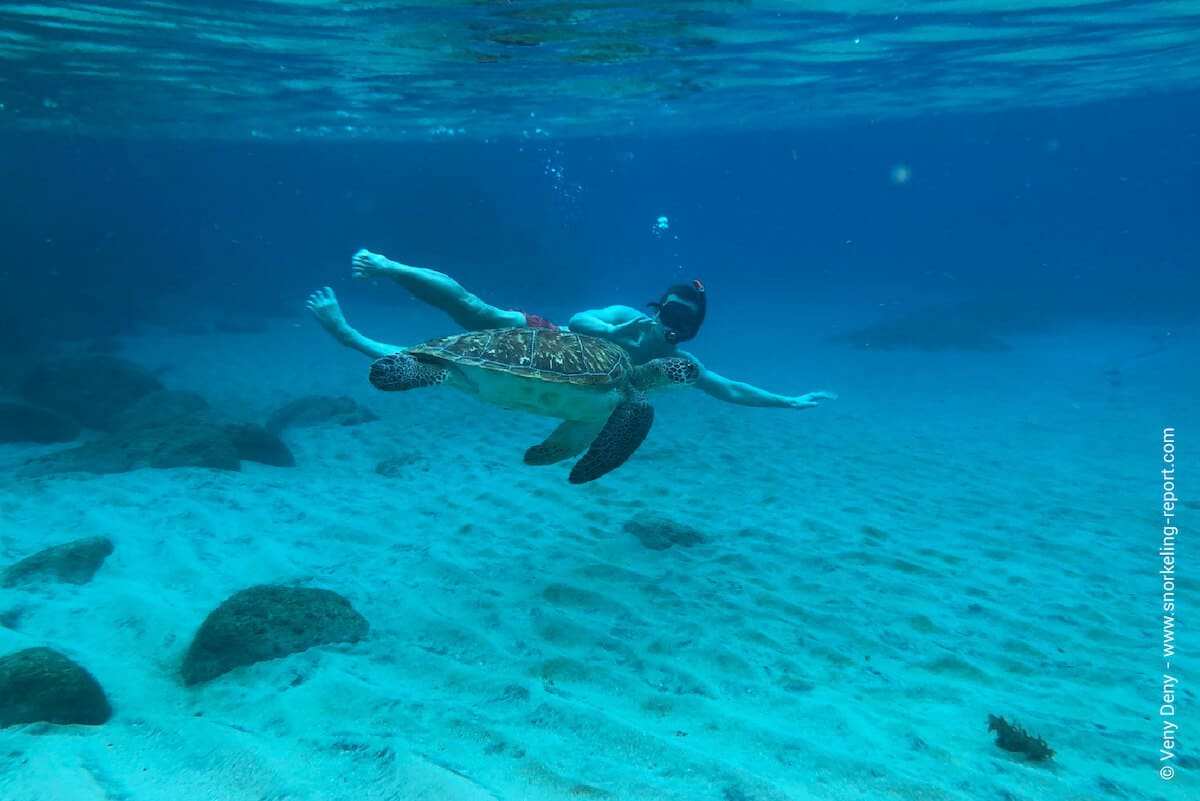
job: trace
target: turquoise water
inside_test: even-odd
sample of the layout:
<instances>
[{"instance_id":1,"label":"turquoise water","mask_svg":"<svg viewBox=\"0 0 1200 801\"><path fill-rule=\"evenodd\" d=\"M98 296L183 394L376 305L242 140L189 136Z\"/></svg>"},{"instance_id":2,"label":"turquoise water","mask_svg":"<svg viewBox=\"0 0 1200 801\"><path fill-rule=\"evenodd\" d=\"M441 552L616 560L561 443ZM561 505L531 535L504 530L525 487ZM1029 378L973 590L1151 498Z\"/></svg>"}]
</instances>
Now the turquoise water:
<instances>
[{"instance_id":1,"label":"turquoise water","mask_svg":"<svg viewBox=\"0 0 1200 801\"><path fill-rule=\"evenodd\" d=\"M1200 75L1200 9L1194 3L833 2L80 3L0 5L0 801L393 801L614 799L618 801L1165 800L1198 798L1190 543L1199 502L1191 479L1200 377ZM519 397L472 398L505 337L466 369L445 361L447 343L426 347L419 374L430 386L381 393L369 380L374 360L434 339L542 319L618 343L601 367L578 340L538 330L510 361L551 371ZM694 385L631 394L623 376L665 353ZM702 286L706 313L697 331L641 316ZM611 392L573 403L554 380L584 362ZM586 408L591 416L556 437L557 418L517 412L540 398L561 413ZM579 484L573 463L593 457L610 470Z\"/></svg>"},{"instance_id":2,"label":"turquoise water","mask_svg":"<svg viewBox=\"0 0 1200 801\"><path fill-rule=\"evenodd\" d=\"M434 2L424 3L290 2L216 3L203 7L163 2L9 4L0 10L5 126L34 131L79 131L104 135L185 138L374 138L408 140L444 136L512 138L548 130L555 135L598 136L821 126L921 115L1071 105L1136 95L1193 89L1200 74L1199 13L1191 3L985 2L678 2L635 4L604 2Z\"/></svg>"}]
</instances>

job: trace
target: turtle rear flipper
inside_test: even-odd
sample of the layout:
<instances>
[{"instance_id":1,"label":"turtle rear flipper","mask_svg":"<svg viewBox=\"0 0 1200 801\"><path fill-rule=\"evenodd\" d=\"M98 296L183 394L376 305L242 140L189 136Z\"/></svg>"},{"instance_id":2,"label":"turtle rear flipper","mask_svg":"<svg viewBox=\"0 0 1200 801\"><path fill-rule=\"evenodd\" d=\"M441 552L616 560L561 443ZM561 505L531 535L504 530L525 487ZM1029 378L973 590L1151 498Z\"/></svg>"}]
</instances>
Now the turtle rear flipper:
<instances>
[{"instance_id":1,"label":"turtle rear flipper","mask_svg":"<svg viewBox=\"0 0 1200 801\"><path fill-rule=\"evenodd\" d=\"M624 401L616 407L582 459L573 466L568 480L574 484L589 482L617 468L631 456L645 439L653 423L653 408L643 400Z\"/></svg>"},{"instance_id":2,"label":"turtle rear flipper","mask_svg":"<svg viewBox=\"0 0 1200 801\"><path fill-rule=\"evenodd\" d=\"M369 378L371 384L380 390L391 391L402 391L441 384L449 378L449 372L444 366L424 362L403 353L397 353L377 359L371 366Z\"/></svg>"},{"instance_id":3,"label":"turtle rear flipper","mask_svg":"<svg viewBox=\"0 0 1200 801\"><path fill-rule=\"evenodd\" d=\"M524 456L524 463L531 465L550 465L575 456L584 451L595 438L603 423L595 421L564 421L555 429L545 441L528 449Z\"/></svg>"}]
</instances>

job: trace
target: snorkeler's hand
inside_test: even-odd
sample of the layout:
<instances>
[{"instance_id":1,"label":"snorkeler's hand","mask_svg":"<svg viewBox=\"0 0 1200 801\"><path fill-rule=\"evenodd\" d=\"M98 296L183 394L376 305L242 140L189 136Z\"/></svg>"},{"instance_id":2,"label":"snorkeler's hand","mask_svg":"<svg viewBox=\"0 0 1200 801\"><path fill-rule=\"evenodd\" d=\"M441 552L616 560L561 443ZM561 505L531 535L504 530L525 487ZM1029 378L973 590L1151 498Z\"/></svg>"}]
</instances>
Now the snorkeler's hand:
<instances>
[{"instance_id":1,"label":"snorkeler's hand","mask_svg":"<svg viewBox=\"0 0 1200 801\"><path fill-rule=\"evenodd\" d=\"M812 408L819 405L821 401L828 400L836 400L838 396L834 393L825 391L817 391L798 396L787 399L787 406L791 408L800 409Z\"/></svg>"},{"instance_id":2,"label":"snorkeler's hand","mask_svg":"<svg viewBox=\"0 0 1200 801\"><path fill-rule=\"evenodd\" d=\"M656 331L658 324L651 318L642 316L614 326L613 331L622 341L627 342L634 346L639 346Z\"/></svg>"}]
</instances>

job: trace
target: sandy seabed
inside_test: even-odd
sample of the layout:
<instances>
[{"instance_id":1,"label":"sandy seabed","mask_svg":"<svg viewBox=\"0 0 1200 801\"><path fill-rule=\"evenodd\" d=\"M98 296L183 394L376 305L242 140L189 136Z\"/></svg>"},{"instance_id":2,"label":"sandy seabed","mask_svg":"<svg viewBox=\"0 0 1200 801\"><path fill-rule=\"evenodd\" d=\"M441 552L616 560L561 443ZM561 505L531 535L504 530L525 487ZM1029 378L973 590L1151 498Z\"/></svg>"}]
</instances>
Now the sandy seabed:
<instances>
[{"instance_id":1,"label":"sandy seabed","mask_svg":"<svg viewBox=\"0 0 1200 801\"><path fill-rule=\"evenodd\" d=\"M383 418L373 424L288 429L297 468L247 464L241 473L188 469L14 479L10 468L48 448L0 447L0 555L5 565L48 545L103 534L117 547L91 583L1 589L0 653L49 644L86 666L106 688L115 713L103 727L33 725L0 730L0 797L7 801L377 799L576 799L775 801L786 799L1176 799L1200 797L1195 755L1170 784L1158 778L1162 662L1158 565L1161 428L1196 429L1196 376L1181 375L1182 364L1199 364L1197 340L1178 337L1167 354L1129 362L1117 387L1105 375L1114 353L1137 353L1139 333L1076 331L1024 341L1008 353L875 353L793 340L775 354L731 332L721 352L702 354L709 366L786 390L837 389L840 400L808 412L730 407L691 390L657 396L655 430L629 464L592 485L569 486L565 466L526 468L519 457L555 423L486 406L444 390L384 396L365 383L366 360L332 344L300 318L260 334L130 338L123 355L148 366L170 366L163 380L252 419L304 394L352 395ZM242 668L198 687L183 687L178 666L201 619L232 592L266 582L330 588L347 597L372 625L368 637ZM1034 765L997 748L986 724L990 713L1016 719L1057 751L1052 761ZM635 534L649 520L695 528L703 542L651 548ZM1183 683L1178 722L1195 721L1199 700Z\"/></svg>"}]
</instances>

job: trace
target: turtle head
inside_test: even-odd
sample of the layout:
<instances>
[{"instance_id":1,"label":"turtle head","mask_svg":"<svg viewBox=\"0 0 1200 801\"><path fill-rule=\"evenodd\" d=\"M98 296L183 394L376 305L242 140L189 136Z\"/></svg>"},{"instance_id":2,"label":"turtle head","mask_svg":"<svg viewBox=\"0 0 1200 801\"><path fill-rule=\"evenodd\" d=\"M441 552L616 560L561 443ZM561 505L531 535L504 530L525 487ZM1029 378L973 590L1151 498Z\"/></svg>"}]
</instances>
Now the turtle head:
<instances>
[{"instance_id":1,"label":"turtle head","mask_svg":"<svg viewBox=\"0 0 1200 801\"><path fill-rule=\"evenodd\" d=\"M635 389L642 391L678 386L679 387L695 384L699 377L699 366L694 360L679 356L656 359L635 368L633 382Z\"/></svg>"},{"instance_id":2,"label":"turtle head","mask_svg":"<svg viewBox=\"0 0 1200 801\"><path fill-rule=\"evenodd\" d=\"M386 391L404 391L444 383L449 377L448 371L439 365L425 363L403 352L398 352L378 359L372 364L369 376L370 383L378 389Z\"/></svg>"}]
</instances>

